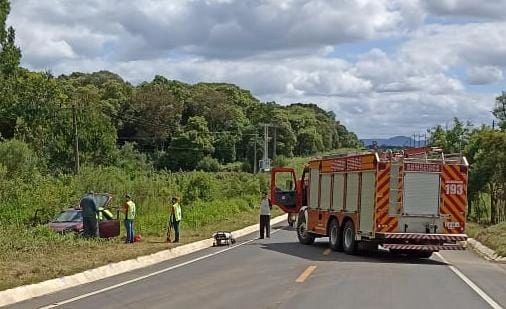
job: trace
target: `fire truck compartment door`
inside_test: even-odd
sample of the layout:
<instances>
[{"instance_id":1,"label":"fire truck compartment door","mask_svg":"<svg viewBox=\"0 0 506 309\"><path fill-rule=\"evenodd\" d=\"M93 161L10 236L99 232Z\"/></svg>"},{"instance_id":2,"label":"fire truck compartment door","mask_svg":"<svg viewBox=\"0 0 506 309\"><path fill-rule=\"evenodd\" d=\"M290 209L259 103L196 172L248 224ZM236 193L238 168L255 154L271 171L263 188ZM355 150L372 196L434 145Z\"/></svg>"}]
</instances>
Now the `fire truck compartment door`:
<instances>
[{"instance_id":1,"label":"fire truck compartment door","mask_svg":"<svg viewBox=\"0 0 506 309\"><path fill-rule=\"evenodd\" d=\"M414 216L420 215L421 216L439 216L440 190L440 175L436 173L407 172L404 178L403 215Z\"/></svg>"},{"instance_id":2,"label":"fire truck compartment door","mask_svg":"<svg viewBox=\"0 0 506 309\"><path fill-rule=\"evenodd\" d=\"M315 209L318 208L319 196L320 177L320 173L319 169L314 168L310 170L310 174L309 203L309 208Z\"/></svg>"},{"instance_id":3,"label":"fire truck compartment door","mask_svg":"<svg viewBox=\"0 0 506 309\"><path fill-rule=\"evenodd\" d=\"M356 171L352 173L348 173L347 178L347 182L346 205L346 211L351 212L357 211L358 204L359 184L359 175Z\"/></svg>"},{"instance_id":4,"label":"fire truck compartment door","mask_svg":"<svg viewBox=\"0 0 506 309\"><path fill-rule=\"evenodd\" d=\"M362 177L361 201L360 220L360 230L364 233L369 233L373 231L374 224L373 223L374 214L375 184L375 180L376 174L373 172L363 172Z\"/></svg>"},{"instance_id":5,"label":"fire truck compartment door","mask_svg":"<svg viewBox=\"0 0 506 309\"><path fill-rule=\"evenodd\" d=\"M328 210L330 208L331 204L331 194L332 190L331 185L331 175L327 174L325 174L321 176L320 185L320 209L324 210Z\"/></svg>"}]
</instances>

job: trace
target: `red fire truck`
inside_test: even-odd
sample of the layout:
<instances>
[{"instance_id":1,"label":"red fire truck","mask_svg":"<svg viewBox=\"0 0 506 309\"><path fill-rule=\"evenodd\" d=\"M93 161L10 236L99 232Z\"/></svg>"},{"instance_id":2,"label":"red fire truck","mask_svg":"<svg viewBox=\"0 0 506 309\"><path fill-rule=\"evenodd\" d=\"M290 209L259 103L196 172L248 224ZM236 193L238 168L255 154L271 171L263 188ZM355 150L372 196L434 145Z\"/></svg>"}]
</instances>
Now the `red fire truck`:
<instances>
[{"instance_id":1,"label":"red fire truck","mask_svg":"<svg viewBox=\"0 0 506 309\"><path fill-rule=\"evenodd\" d=\"M410 149L396 153L390 152L375 152L338 156L329 156L310 161L305 167L301 178L297 179L293 168L274 168L271 172L271 202L289 213L298 213L296 227L298 238L302 244L312 244L317 237L329 237L330 247L334 250L342 250L350 254L354 254L360 244L388 249L393 252L421 257L430 257L432 253L441 250L460 250L464 249L460 242L468 239L464 232L466 220L467 202L468 164L463 155L446 155L439 149L427 147L423 148Z\"/></svg>"}]
</instances>

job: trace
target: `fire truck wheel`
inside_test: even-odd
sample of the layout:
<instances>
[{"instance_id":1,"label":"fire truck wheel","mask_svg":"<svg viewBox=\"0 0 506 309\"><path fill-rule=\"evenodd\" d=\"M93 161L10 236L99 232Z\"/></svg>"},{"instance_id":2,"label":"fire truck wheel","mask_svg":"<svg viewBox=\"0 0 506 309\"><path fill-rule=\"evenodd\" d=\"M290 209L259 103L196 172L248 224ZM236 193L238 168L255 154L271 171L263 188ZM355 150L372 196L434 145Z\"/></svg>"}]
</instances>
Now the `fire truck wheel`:
<instances>
[{"instance_id":1,"label":"fire truck wheel","mask_svg":"<svg viewBox=\"0 0 506 309\"><path fill-rule=\"evenodd\" d=\"M332 219L332 220L329 225L329 244L331 249L335 251L342 250L341 234L340 231L338 222L336 219Z\"/></svg>"},{"instance_id":2,"label":"fire truck wheel","mask_svg":"<svg viewBox=\"0 0 506 309\"><path fill-rule=\"evenodd\" d=\"M344 226L343 233L343 248L346 254L354 254L356 251L355 230L353 222L351 220L347 220Z\"/></svg>"},{"instance_id":3,"label":"fire truck wheel","mask_svg":"<svg viewBox=\"0 0 506 309\"><path fill-rule=\"evenodd\" d=\"M304 212L299 212L299 217L297 221L297 235L300 243L307 245L309 245L313 244L315 240L315 236L307 230L307 226Z\"/></svg>"}]
</instances>

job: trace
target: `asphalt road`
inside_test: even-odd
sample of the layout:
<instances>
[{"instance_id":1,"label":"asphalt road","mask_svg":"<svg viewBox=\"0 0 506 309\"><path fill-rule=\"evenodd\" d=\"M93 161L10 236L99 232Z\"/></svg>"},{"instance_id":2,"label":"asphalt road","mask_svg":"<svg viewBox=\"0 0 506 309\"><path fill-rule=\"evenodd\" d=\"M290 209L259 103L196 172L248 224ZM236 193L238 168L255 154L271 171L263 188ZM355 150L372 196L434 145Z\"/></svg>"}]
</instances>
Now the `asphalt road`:
<instances>
[{"instance_id":1,"label":"asphalt road","mask_svg":"<svg viewBox=\"0 0 506 309\"><path fill-rule=\"evenodd\" d=\"M500 306L506 307L506 266L486 262L468 251L446 252L428 259L410 259L392 256L386 253L363 253L355 257L328 250L324 239L312 246L303 246L297 242L295 232L286 228L276 229L271 239L257 240L252 235L239 240L237 246L226 248L211 248L137 271L114 277L17 304L10 308L36 308L51 305L61 308L287 308L480 308L494 308L483 299L489 298ZM458 276L452 267L463 276Z\"/></svg>"}]
</instances>

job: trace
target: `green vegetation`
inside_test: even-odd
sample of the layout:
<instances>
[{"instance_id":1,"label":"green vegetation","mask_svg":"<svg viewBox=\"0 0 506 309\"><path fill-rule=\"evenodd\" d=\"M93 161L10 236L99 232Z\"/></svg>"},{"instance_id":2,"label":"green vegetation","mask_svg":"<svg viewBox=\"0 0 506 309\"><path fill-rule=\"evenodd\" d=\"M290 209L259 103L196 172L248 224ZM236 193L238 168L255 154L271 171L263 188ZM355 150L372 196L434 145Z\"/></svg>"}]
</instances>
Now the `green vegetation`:
<instances>
[{"instance_id":1,"label":"green vegetation","mask_svg":"<svg viewBox=\"0 0 506 309\"><path fill-rule=\"evenodd\" d=\"M487 228L475 222L467 222L466 225L465 229L465 233L471 238L475 238L478 232L482 230L483 228Z\"/></svg>"},{"instance_id":2,"label":"green vegetation","mask_svg":"<svg viewBox=\"0 0 506 309\"><path fill-rule=\"evenodd\" d=\"M143 236L143 241L132 245L125 245L121 239L103 240L87 240L70 234L66 235L55 234L42 226L30 229L19 229L14 226L0 226L0 240L2 244L2 252L0 252L0 290L6 289L25 284L39 282L44 280L72 274L103 265L157 252L175 246L164 243L165 235L159 236ZM211 223L194 228L186 226L182 230L181 243L187 243L208 238L217 230L236 230L248 225L258 223L258 209L250 209ZM275 210L274 215L279 215L281 211ZM224 206L220 201L219 206ZM160 234L165 232L160 230Z\"/></svg>"},{"instance_id":3,"label":"green vegetation","mask_svg":"<svg viewBox=\"0 0 506 309\"><path fill-rule=\"evenodd\" d=\"M182 198L183 221L182 226L182 243L210 237L213 232L219 229L233 230L257 222L259 193L267 184L265 177L242 173L167 172L139 171L130 172L116 167L90 168L86 167L78 176L44 176L34 170L24 178L0 178L0 195L2 202L0 209L0 240L2 247L0 254L0 290L19 285L74 273L78 271L166 249L168 245L164 243L169 210L168 198L175 195ZM60 235L50 231L43 225L31 226L35 209L45 209L41 216L43 222L51 218L58 210L74 205L81 194L89 190L110 192L114 194L113 207L118 207L122 204L121 196L126 192L131 193L137 205L138 216L136 222L136 231L142 235L144 241L130 246L122 244L122 239L89 241L70 235Z\"/></svg>"},{"instance_id":4,"label":"green vegetation","mask_svg":"<svg viewBox=\"0 0 506 309\"><path fill-rule=\"evenodd\" d=\"M499 224L487 227L471 223L467 230L468 235L474 238L493 250L495 250L498 255L506 257L506 222L504 222Z\"/></svg>"},{"instance_id":5,"label":"green vegetation","mask_svg":"<svg viewBox=\"0 0 506 309\"><path fill-rule=\"evenodd\" d=\"M2 248L0 255L0 289L31 283L154 252L167 248L164 241L168 214L168 197L181 196L183 216L182 243L210 237L217 229L233 230L257 222L259 193L267 188L266 176L247 173L254 170L254 158L261 159L263 152L263 124L277 124L270 131L270 157L278 156L284 162L297 155L309 155L342 147L355 147L359 145L357 137L336 120L336 115L318 108L315 104L294 104L287 106L261 102L248 91L231 84L203 83L192 85L158 76L151 81L134 86L113 73L104 71L88 74L78 72L56 77L48 72L33 72L20 67L21 51L15 44L15 30L6 26L10 1L0 0L0 241ZM113 207L119 208L122 194L130 193L137 205L136 231L143 236L144 241L131 246L123 245L121 239L107 240L87 240L71 235L59 235L50 231L44 224L63 208L74 206L82 194L91 190L97 192L111 192L114 196ZM81 167L77 173L77 157ZM37 221L33 215L39 209Z\"/></svg>"},{"instance_id":6,"label":"green vegetation","mask_svg":"<svg viewBox=\"0 0 506 309\"><path fill-rule=\"evenodd\" d=\"M470 165L468 196L469 205L468 214L468 219L477 223L468 223L466 233L496 251L499 255L506 256L506 95L504 91L496 100L496 104L493 113L498 120L499 128L484 126L475 129L470 123L465 124L455 118L452 128L443 129L440 125L429 130L431 134L430 145L440 147L451 152L464 153L469 161Z\"/></svg>"},{"instance_id":7,"label":"green vegetation","mask_svg":"<svg viewBox=\"0 0 506 309\"><path fill-rule=\"evenodd\" d=\"M6 19L9 12L9 0L0 0L0 103L0 138L23 140L38 157L40 170L45 173L68 173L74 168L76 160L74 145L78 141L81 164L92 166L120 166L124 155L119 148L126 144L129 150L135 149L144 156L146 162L158 170L189 171L197 169L213 171L222 169L221 165L242 161L241 168L245 171L253 171L255 152L258 160L263 153L263 124L276 124L270 130L271 142L269 156L281 155L287 157L310 155L343 147L356 147L360 145L358 138L337 120L335 113L326 111L313 104L296 104L281 106L274 102L262 103L248 91L232 84L216 83L200 83L192 85L158 76L151 81L134 86L112 72L102 71L90 74L76 72L71 74L55 77L48 73L33 72L19 67L21 52L15 45L15 33L13 28L6 29Z\"/></svg>"},{"instance_id":8,"label":"green vegetation","mask_svg":"<svg viewBox=\"0 0 506 309\"><path fill-rule=\"evenodd\" d=\"M441 147L449 152L464 153L469 161L470 165L468 196L469 204L468 218L481 223L497 224L506 220L506 130L493 128L486 126L475 128L470 124L465 124L455 118L452 128L444 130L440 125L430 130L431 136L429 145ZM504 126L504 113L499 113L499 106L505 102L506 94L504 93L496 99L497 106L495 114L500 122L501 126Z\"/></svg>"}]
</instances>

